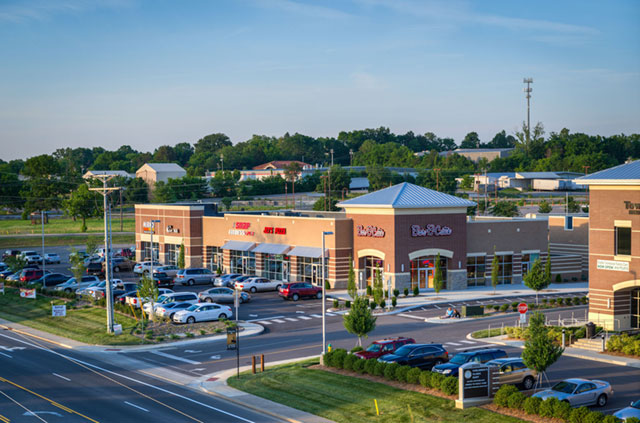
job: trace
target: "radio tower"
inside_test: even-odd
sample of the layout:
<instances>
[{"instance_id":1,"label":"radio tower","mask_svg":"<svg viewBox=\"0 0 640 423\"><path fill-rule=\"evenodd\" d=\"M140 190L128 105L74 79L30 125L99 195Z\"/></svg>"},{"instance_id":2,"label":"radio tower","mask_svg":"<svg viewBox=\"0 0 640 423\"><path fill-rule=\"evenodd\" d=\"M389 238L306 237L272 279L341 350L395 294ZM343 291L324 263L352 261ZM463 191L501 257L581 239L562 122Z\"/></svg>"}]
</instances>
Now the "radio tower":
<instances>
[{"instance_id":1,"label":"radio tower","mask_svg":"<svg viewBox=\"0 0 640 423\"><path fill-rule=\"evenodd\" d=\"M529 85L533 83L533 78L524 78L523 81L527 86L523 89L526 94L527 104L527 130L526 134L527 138L527 143L529 143L530 139L530 101L532 89Z\"/></svg>"}]
</instances>

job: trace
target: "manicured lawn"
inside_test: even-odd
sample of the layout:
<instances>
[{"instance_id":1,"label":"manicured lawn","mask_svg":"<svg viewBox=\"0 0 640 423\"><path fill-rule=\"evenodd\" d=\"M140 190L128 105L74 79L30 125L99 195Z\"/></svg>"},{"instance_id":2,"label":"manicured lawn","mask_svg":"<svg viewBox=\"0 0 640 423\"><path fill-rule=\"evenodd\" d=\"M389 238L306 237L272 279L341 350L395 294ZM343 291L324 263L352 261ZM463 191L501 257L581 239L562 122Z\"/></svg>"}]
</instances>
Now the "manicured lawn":
<instances>
[{"instance_id":1,"label":"manicured lawn","mask_svg":"<svg viewBox=\"0 0 640 423\"><path fill-rule=\"evenodd\" d=\"M40 234L42 229L40 224L32 225L30 220L0 220L0 235L29 234ZM69 218L51 218L48 223L44 225L44 229L45 233L50 234L58 233L62 234L67 233L80 233L82 224L81 218L75 221ZM88 233L104 232L104 222L102 218L91 218L86 221ZM126 217L123 220L123 231L127 232L131 232L135 230L135 219ZM112 231L120 231L120 223L119 216L114 212L112 216Z\"/></svg>"},{"instance_id":2,"label":"manicured lawn","mask_svg":"<svg viewBox=\"0 0 640 423\"><path fill-rule=\"evenodd\" d=\"M318 361L307 361L268 368L264 373L252 374L241 374L240 379L233 377L228 380L229 385L252 394L341 423L383 422L388 423L432 422L453 423L467 422L480 423L501 423L520 422L521 420L476 408L461 410L456 409L453 401L427 395L412 391L407 391L367 380L306 368ZM378 401L380 416L376 415L374 399Z\"/></svg>"},{"instance_id":3,"label":"manicured lawn","mask_svg":"<svg viewBox=\"0 0 640 423\"><path fill-rule=\"evenodd\" d=\"M490 334L488 330L489 329L480 330L473 333L472 336L474 338L483 338L499 336L505 334L505 332L500 328L492 328Z\"/></svg>"},{"instance_id":4,"label":"manicured lawn","mask_svg":"<svg viewBox=\"0 0 640 423\"><path fill-rule=\"evenodd\" d=\"M130 334L131 329L135 326L136 322L133 318L116 314L115 322L123 325L123 334L118 336L106 334L106 310L98 308L67 309L67 317L51 317L51 298L39 296L35 299L20 298L18 289L5 287L5 295L0 294L0 318L22 324L40 330L89 344L116 345L141 344L140 339ZM62 303L59 300L56 304Z\"/></svg>"},{"instance_id":5,"label":"manicured lawn","mask_svg":"<svg viewBox=\"0 0 640 423\"><path fill-rule=\"evenodd\" d=\"M85 236L69 236L71 235L49 236L45 237L45 247L58 246L85 245L89 237L96 238L99 244L104 241L104 236L98 233ZM41 237L0 237L0 249L22 247L42 247L42 241ZM131 234L132 235L112 235L112 244L135 244L135 235Z\"/></svg>"}]
</instances>

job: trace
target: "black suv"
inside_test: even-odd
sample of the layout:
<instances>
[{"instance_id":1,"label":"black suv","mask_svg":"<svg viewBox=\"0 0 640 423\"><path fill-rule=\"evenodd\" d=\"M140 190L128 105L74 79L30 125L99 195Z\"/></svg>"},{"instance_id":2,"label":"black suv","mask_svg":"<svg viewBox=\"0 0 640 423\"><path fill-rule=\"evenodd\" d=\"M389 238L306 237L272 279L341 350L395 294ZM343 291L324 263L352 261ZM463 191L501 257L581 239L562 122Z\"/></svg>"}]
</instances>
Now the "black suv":
<instances>
[{"instance_id":1,"label":"black suv","mask_svg":"<svg viewBox=\"0 0 640 423\"><path fill-rule=\"evenodd\" d=\"M401 365L406 365L423 369L430 370L433 366L445 363L449 360L448 353L441 344L409 344L401 347L394 352L380 357L378 361L389 363L397 363Z\"/></svg>"},{"instance_id":2,"label":"black suv","mask_svg":"<svg viewBox=\"0 0 640 423\"><path fill-rule=\"evenodd\" d=\"M465 351L453 356L448 363L441 364L433 367L432 371L443 374L447 376L453 376L458 377L458 370L461 365L470 362L486 363L492 360L507 357L507 353L500 349L490 348L488 349L483 349L472 351Z\"/></svg>"}]
</instances>

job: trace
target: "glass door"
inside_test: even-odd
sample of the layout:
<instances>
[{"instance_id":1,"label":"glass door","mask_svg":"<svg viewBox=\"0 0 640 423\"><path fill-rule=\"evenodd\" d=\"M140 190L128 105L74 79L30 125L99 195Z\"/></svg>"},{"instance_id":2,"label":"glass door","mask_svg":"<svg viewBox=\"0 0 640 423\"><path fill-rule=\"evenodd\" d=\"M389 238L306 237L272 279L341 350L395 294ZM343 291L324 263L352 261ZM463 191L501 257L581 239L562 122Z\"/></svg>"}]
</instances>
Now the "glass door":
<instances>
[{"instance_id":1,"label":"glass door","mask_svg":"<svg viewBox=\"0 0 640 423\"><path fill-rule=\"evenodd\" d=\"M631 320L630 324L631 328L636 328L636 329L640 328L640 289L636 289L631 292Z\"/></svg>"},{"instance_id":2,"label":"glass door","mask_svg":"<svg viewBox=\"0 0 640 423\"><path fill-rule=\"evenodd\" d=\"M427 269L420 268L418 271L419 289L424 289L426 288L427 274Z\"/></svg>"}]
</instances>

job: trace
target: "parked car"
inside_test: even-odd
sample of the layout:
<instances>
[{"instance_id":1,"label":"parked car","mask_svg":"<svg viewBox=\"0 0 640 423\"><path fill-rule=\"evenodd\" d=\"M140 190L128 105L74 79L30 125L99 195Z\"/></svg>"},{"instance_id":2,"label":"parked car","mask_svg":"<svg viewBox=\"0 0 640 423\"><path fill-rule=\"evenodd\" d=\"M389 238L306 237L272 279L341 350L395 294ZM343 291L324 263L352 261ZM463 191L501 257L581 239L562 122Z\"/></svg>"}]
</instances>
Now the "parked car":
<instances>
[{"instance_id":1,"label":"parked car","mask_svg":"<svg viewBox=\"0 0 640 423\"><path fill-rule=\"evenodd\" d=\"M322 288L311 284L306 282L297 282L295 283L287 283L281 286L278 291L279 295L284 299L290 299L297 302L300 298L313 298L322 299Z\"/></svg>"},{"instance_id":2,"label":"parked car","mask_svg":"<svg viewBox=\"0 0 640 423\"><path fill-rule=\"evenodd\" d=\"M137 294L137 288L133 290L125 291L124 293L118 296L113 300L123 305L127 304L126 303L126 298L129 296L136 296Z\"/></svg>"},{"instance_id":3,"label":"parked car","mask_svg":"<svg viewBox=\"0 0 640 423\"><path fill-rule=\"evenodd\" d=\"M148 302L148 299L138 297L137 293L125 295L124 304L131 304L135 308L140 308L142 304ZM158 292L159 298L166 294L173 293L172 289L159 288Z\"/></svg>"},{"instance_id":4,"label":"parked car","mask_svg":"<svg viewBox=\"0 0 640 423\"><path fill-rule=\"evenodd\" d=\"M158 301L154 305L154 309L159 306L171 302L185 302L198 303L198 297L196 293L192 292L173 292L171 293L165 294L158 297ZM145 302L143 306L143 310L148 313L152 312L151 311L151 302Z\"/></svg>"},{"instance_id":5,"label":"parked car","mask_svg":"<svg viewBox=\"0 0 640 423\"><path fill-rule=\"evenodd\" d=\"M190 302L172 302L161 305L155 311L156 315L174 320L173 319L174 314L178 311L186 309L192 306L194 304Z\"/></svg>"},{"instance_id":6,"label":"parked car","mask_svg":"<svg viewBox=\"0 0 640 423\"><path fill-rule=\"evenodd\" d=\"M44 288L52 288L65 282L69 280L70 276L65 274L57 273L49 273L37 279L29 281L27 285L40 285Z\"/></svg>"},{"instance_id":7,"label":"parked car","mask_svg":"<svg viewBox=\"0 0 640 423\"><path fill-rule=\"evenodd\" d=\"M101 263L104 261L104 257L101 257L97 255L90 255L83 260L83 265L86 266L90 264L91 263Z\"/></svg>"},{"instance_id":8,"label":"parked car","mask_svg":"<svg viewBox=\"0 0 640 423\"><path fill-rule=\"evenodd\" d=\"M93 282L88 284L87 286L78 288L75 292L76 296L81 296L88 295L88 291L93 288L97 288L100 283L102 282Z\"/></svg>"},{"instance_id":9,"label":"parked car","mask_svg":"<svg viewBox=\"0 0 640 423\"><path fill-rule=\"evenodd\" d=\"M526 390L532 389L537 378L537 371L530 369L523 363L522 358L515 357L513 358L505 358L493 360L486 363L489 366L494 367L498 367L498 377L501 384L509 384L519 386Z\"/></svg>"},{"instance_id":10,"label":"parked car","mask_svg":"<svg viewBox=\"0 0 640 423\"><path fill-rule=\"evenodd\" d=\"M127 293L128 292L123 289L118 288L110 290L113 297L114 302L117 301L117 298ZM93 294L94 299L98 299L105 298L106 294L106 289L104 288L99 288L98 290L97 288Z\"/></svg>"},{"instance_id":11,"label":"parked car","mask_svg":"<svg viewBox=\"0 0 640 423\"><path fill-rule=\"evenodd\" d=\"M614 416L624 421L633 417L640 419L640 400L632 402L629 407L624 408L614 413Z\"/></svg>"},{"instance_id":12,"label":"parked car","mask_svg":"<svg viewBox=\"0 0 640 423\"><path fill-rule=\"evenodd\" d=\"M213 303L212 304L206 303L197 303L183 310L177 311L173 316L173 321L177 323L191 323L224 319L230 318L233 315L231 307L224 306Z\"/></svg>"},{"instance_id":13,"label":"parked car","mask_svg":"<svg viewBox=\"0 0 640 423\"><path fill-rule=\"evenodd\" d=\"M151 264L151 262L149 261L145 261L143 262L138 262L134 267L133 271L135 274L142 275L145 271L149 272ZM154 264L158 264L160 263L156 263Z\"/></svg>"},{"instance_id":14,"label":"parked car","mask_svg":"<svg viewBox=\"0 0 640 423\"><path fill-rule=\"evenodd\" d=\"M158 272L165 273L171 277L175 277L180 269L177 266L173 265L161 265L156 268L155 266L154 268L154 272Z\"/></svg>"},{"instance_id":15,"label":"parked car","mask_svg":"<svg viewBox=\"0 0 640 423\"><path fill-rule=\"evenodd\" d=\"M201 292L198 295L199 302L222 303L234 303L235 299L235 292L233 289L225 287L214 287ZM240 303L244 303L250 301L251 298L249 294L245 292L240 292Z\"/></svg>"},{"instance_id":16,"label":"parked car","mask_svg":"<svg viewBox=\"0 0 640 423\"><path fill-rule=\"evenodd\" d=\"M572 406L581 406L596 405L600 407L604 407L613 393L611 386L608 382L600 380L592 380L575 378L566 379L558 383L549 389L534 394L533 397L538 397L544 400L551 397L555 397L560 401L566 401Z\"/></svg>"},{"instance_id":17,"label":"parked car","mask_svg":"<svg viewBox=\"0 0 640 423\"><path fill-rule=\"evenodd\" d=\"M105 272L104 271L103 264L100 262L90 262L92 263L88 263L85 267L85 273L88 275L104 276Z\"/></svg>"},{"instance_id":18,"label":"parked car","mask_svg":"<svg viewBox=\"0 0 640 423\"><path fill-rule=\"evenodd\" d=\"M66 281L56 286L55 290L68 292L69 293L84 287L88 287L92 283L99 283L100 281L97 276L82 276L80 282L77 281L75 277L71 277Z\"/></svg>"},{"instance_id":19,"label":"parked car","mask_svg":"<svg viewBox=\"0 0 640 423\"><path fill-rule=\"evenodd\" d=\"M227 274L221 275L219 276L214 279L214 285L219 287L230 286L233 284L235 279L243 275L235 273L229 273L231 274Z\"/></svg>"},{"instance_id":20,"label":"parked car","mask_svg":"<svg viewBox=\"0 0 640 423\"><path fill-rule=\"evenodd\" d=\"M131 250L133 249L127 248L122 248L116 252L116 256L132 259L135 257L135 252Z\"/></svg>"},{"instance_id":21,"label":"parked car","mask_svg":"<svg viewBox=\"0 0 640 423\"><path fill-rule=\"evenodd\" d=\"M15 273L13 270L12 270L7 266L3 266L3 268L4 269L0 270L0 278L7 278L11 275Z\"/></svg>"},{"instance_id":22,"label":"parked car","mask_svg":"<svg viewBox=\"0 0 640 423\"><path fill-rule=\"evenodd\" d=\"M19 250L14 250L8 249L10 250L5 250L2 255L2 259L3 261L9 257L13 257L17 256L21 254L21 251Z\"/></svg>"},{"instance_id":23,"label":"parked car","mask_svg":"<svg viewBox=\"0 0 640 423\"><path fill-rule=\"evenodd\" d=\"M110 259L110 264L113 271L114 272L128 271L132 271L135 265L135 263L131 261L126 258L120 257L115 257ZM103 269L105 264L103 261L102 263Z\"/></svg>"},{"instance_id":24,"label":"parked car","mask_svg":"<svg viewBox=\"0 0 640 423\"><path fill-rule=\"evenodd\" d=\"M6 279L8 281L19 281L22 274L22 270L21 270L6 276L5 280Z\"/></svg>"},{"instance_id":25,"label":"parked car","mask_svg":"<svg viewBox=\"0 0 640 423\"><path fill-rule=\"evenodd\" d=\"M23 269L20 275L19 280L22 282L29 282L40 278L45 274L51 273L51 272L47 270L45 271L41 269Z\"/></svg>"},{"instance_id":26,"label":"parked car","mask_svg":"<svg viewBox=\"0 0 640 423\"><path fill-rule=\"evenodd\" d=\"M163 272L156 272L154 271L153 275L153 279L156 283L158 287L162 286L166 286L171 289L174 287L174 281L172 277L167 274Z\"/></svg>"},{"instance_id":27,"label":"parked car","mask_svg":"<svg viewBox=\"0 0 640 423\"><path fill-rule=\"evenodd\" d=\"M408 344L414 344L415 342L414 338L400 337L393 339L387 339L375 341L364 350L356 352L355 355L363 359L378 358L386 354L392 353L401 347Z\"/></svg>"},{"instance_id":28,"label":"parked car","mask_svg":"<svg viewBox=\"0 0 640 423\"><path fill-rule=\"evenodd\" d=\"M195 284L203 284L212 283L214 279L214 275L209 269L203 268L191 268L187 269L182 269L178 271L174 281L176 284L179 283L183 285L187 285L191 286Z\"/></svg>"},{"instance_id":29,"label":"parked car","mask_svg":"<svg viewBox=\"0 0 640 423\"><path fill-rule=\"evenodd\" d=\"M100 290L104 290L106 286L106 281L101 281L101 282L94 286L92 286L86 290L84 295L87 295L96 298L98 298L96 293L100 291ZM113 290L117 289L118 285L123 283L120 279L115 279L111 281L112 289Z\"/></svg>"},{"instance_id":30,"label":"parked car","mask_svg":"<svg viewBox=\"0 0 640 423\"><path fill-rule=\"evenodd\" d=\"M61 260L60 256L56 253L46 253L44 256L45 263L48 264L60 264Z\"/></svg>"},{"instance_id":31,"label":"parked car","mask_svg":"<svg viewBox=\"0 0 640 423\"><path fill-rule=\"evenodd\" d=\"M465 351L457 354L450 358L449 362L437 365L433 367L432 371L446 375L458 377L458 370L461 365L470 362L475 362L486 363L495 359L507 357L507 353L500 349L490 348L488 349L484 349L472 351Z\"/></svg>"},{"instance_id":32,"label":"parked car","mask_svg":"<svg viewBox=\"0 0 640 423\"><path fill-rule=\"evenodd\" d=\"M72 251L69 255L68 260L69 258L69 262L74 262L72 261L76 259L76 257L83 260L89 257L89 254L85 251Z\"/></svg>"},{"instance_id":33,"label":"parked car","mask_svg":"<svg viewBox=\"0 0 640 423\"><path fill-rule=\"evenodd\" d=\"M408 344L399 348L394 352L378 358L378 361L389 363L397 363L401 365L406 365L419 368L425 370L430 370L434 365L438 365L448 361L448 353L441 344Z\"/></svg>"},{"instance_id":34,"label":"parked car","mask_svg":"<svg viewBox=\"0 0 640 423\"><path fill-rule=\"evenodd\" d=\"M24 251L21 253L21 257L25 259L28 263L41 263L42 261L42 256L38 253L35 251Z\"/></svg>"},{"instance_id":35,"label":"parked car","mask_svg":"<svg viewBox=\"0 0 640 423\"><path fill-rule=\"evenodd\" d=\"M278 291L282 285L282 281L275 280L271 280L266 278L260 277L253 277L241 282L236 282L235 285L236 289L240 289L244 291L248 291L252 293L259 291L270 291L274 290Z\"/></svg>"}]
</instances>

